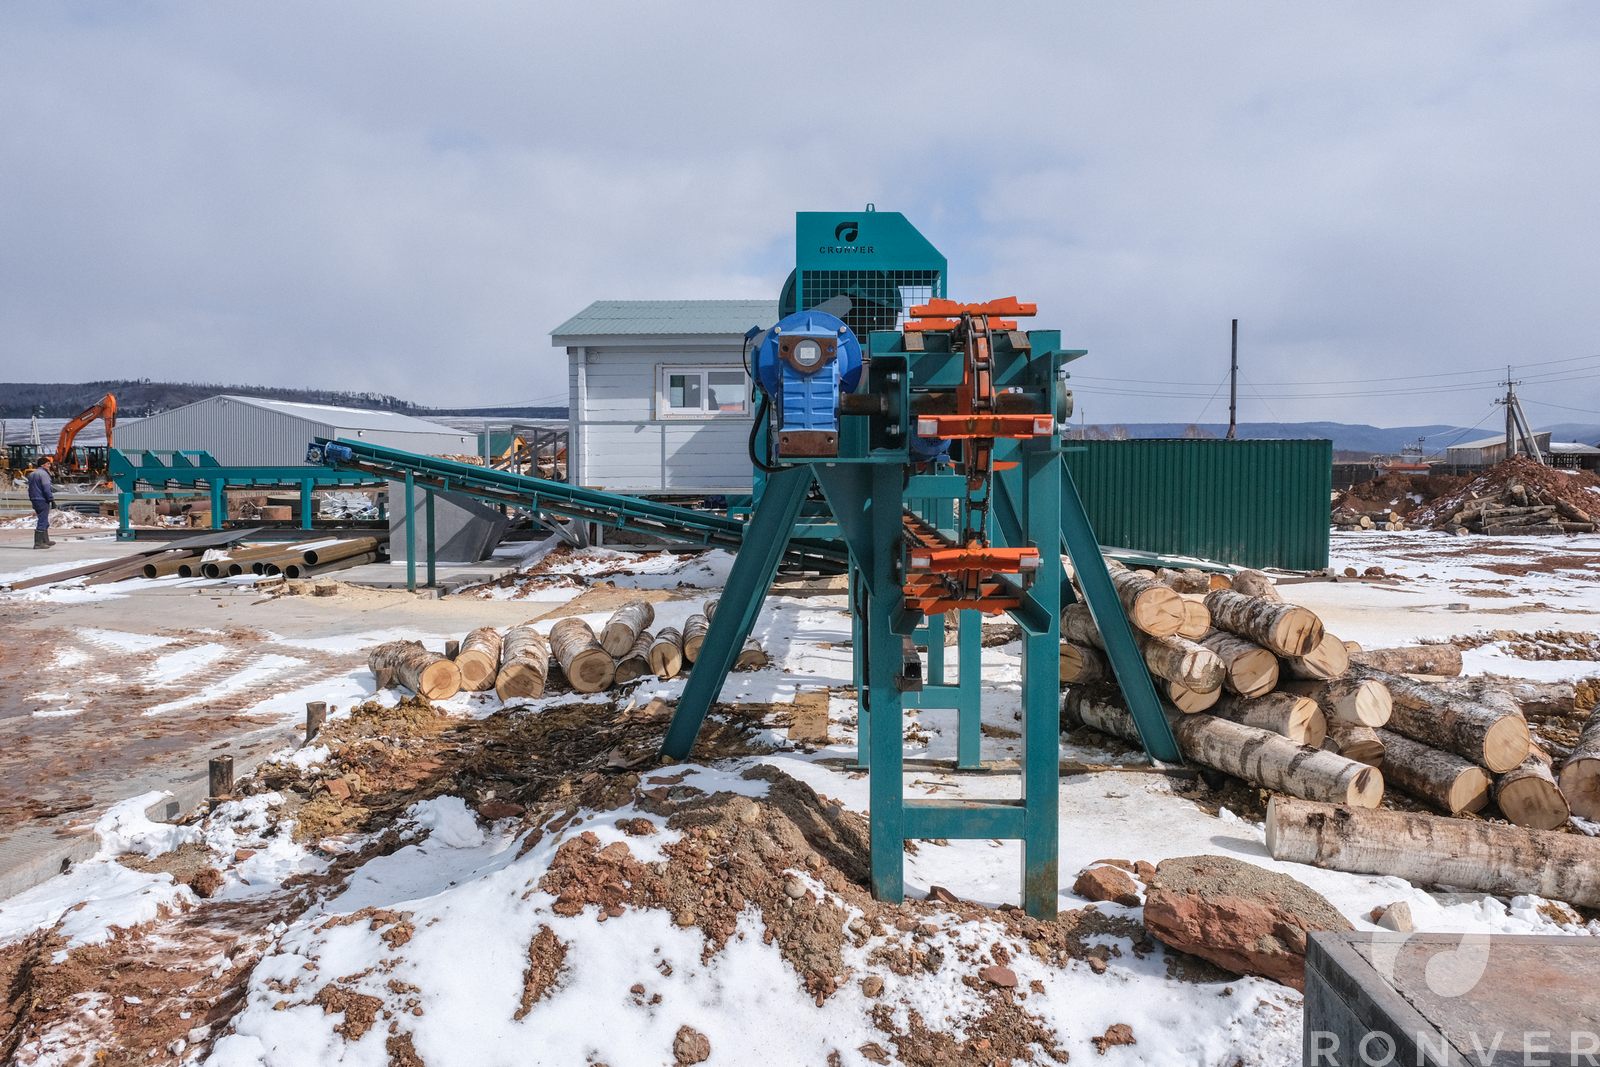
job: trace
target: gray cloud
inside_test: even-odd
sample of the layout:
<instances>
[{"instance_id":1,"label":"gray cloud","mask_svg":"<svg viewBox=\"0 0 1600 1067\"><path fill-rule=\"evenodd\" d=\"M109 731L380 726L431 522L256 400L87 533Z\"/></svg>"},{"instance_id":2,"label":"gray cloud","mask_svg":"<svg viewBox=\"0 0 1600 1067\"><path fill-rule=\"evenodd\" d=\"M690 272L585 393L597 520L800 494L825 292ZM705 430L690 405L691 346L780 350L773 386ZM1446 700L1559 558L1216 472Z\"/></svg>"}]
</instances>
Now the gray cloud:
<instances>
[{"instance_id":1,"label":"gray cloud","mask_svg":"<svg viewBox=\"0 0 1600 1067\"><path fill-rule=\"evenodd\" d=\"M1195 419L1226 367L1227 319L1242 318L1248 418L1471 422L1490 412L1489 373L1352 387L1268 384L1392 378L1599 354L1600 16L1591 5L1415 4L811 5L802 12L748 5L283 4L250 7L8 5L0 11L0 351L7 378L180 377L373 388L439 404L528 401L562 394L562 361L544 335L596 297L773 296L792 259L792 212L877 204L906 212L951 258L953 293L1028 295L1089 357L1078 389L1092 420ZM1600 359L1528 369L1528 397L1600 412ZM1584 414L1549 407L1536 421L1584 420ZM1408 385L1475 387L1411 394ZM1131 397L1114 390L1195 395Z\"/></svg>"}]
</instances>

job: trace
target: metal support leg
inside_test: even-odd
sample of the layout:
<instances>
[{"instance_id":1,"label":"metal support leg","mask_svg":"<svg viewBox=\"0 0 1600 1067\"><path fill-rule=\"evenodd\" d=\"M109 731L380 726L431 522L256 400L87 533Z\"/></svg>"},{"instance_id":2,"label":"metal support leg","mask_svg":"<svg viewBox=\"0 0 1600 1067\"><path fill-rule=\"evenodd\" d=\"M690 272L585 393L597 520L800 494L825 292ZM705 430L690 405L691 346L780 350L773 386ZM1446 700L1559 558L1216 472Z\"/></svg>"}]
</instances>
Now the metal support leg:
<instances>
[{"instance_id":1,"label":"metal support leg","mask_svg":"<svg viewBox=\"0 0 1600 1067\"><path fill-rule=\"evenodd\" d=\"M1060 620L1056 602L1063 571L1059 552L1040 552L1040 566L1028 595L1046 609L1031 616L1044 624L1029 626L1023 613L1016 614L1023 626L1022 699L1023 727L1023 908L1029 915L1048 920L1056 918L1059 878ZM1022 448L1023 473L1026 480L1025 526L1048 547L1047 533L1059 519L1061 487L1058 443L1031 442Z\"/></svg>"},{"instance_id":2,"label":"metal support leg","mask_svg":"<svg viewBox=\"0 0 1600 1067\"><path fill-rule=\"evenodd\" d=\"M313 527L313 503L312 484L311 480L307 479L301 482L300 504L301 518L300 529L310 531Z\"/></svg>"},{"instance_id":3,"label":"metal support leg","mask_svg":"<svg viewBox=\"0 0 1600 1067\"><path fill-rule=\"evenodd\" d=\"M793 526L812 482L812 471L805 467L792 467L767 476L765 490L751 519L699 654L694 664L661 750L664 756L680 759L688 757L707 711L719 695L724 682L754 624L788 544Z\"/></svg>"},{"instance_id":4,"label":"metal support leg","mask_svg":"<svg viewBox=\"0 0 1600 1067\"><path fill-rule=\"evenodd\" d=\"M225 516L225 507L224 486L221 481L214 481L210 483L211 514L210 529L215 530L220 530Z\"/></svg>"},{"instance_id":5,"label":"metal support leg","mask_svg":"<svg viewBox=\"0 0 1600 1067\"><path fill-rule=\"evenodd\" d=\"M1105 644L1105 650L1139 732L1144 748L1152 758L1172 763L1183 762L1122 606L1118 600L1101 551L1069 470L1064 462L1059 464L1061 543L1069 554L1090 611Z\"/></svg>"},{"instance_id":6,"label":"metal support leg","mask_svg":"<svg viewBox=\"0 0 1600 1067\"><path fill-rule=\"evenodd\" d=\"M416 535L415 481L413 471L407 470L404 477L405 497L406 535L406 555L407 589L414 593L416 589Z\"/></svg>"},{"instance_id":7,"label":"metal support leg","mask_svg":"<svg viewBox=\"0 0 1600 1067\"><path fill-rule=\"evenodd\" d=\"M857 750L856 765L858 769L869 769L871 752L870 715L866 693L867 648L863 619L864 581L853 563L848 569L848 603L851 621L853 674L853 683L857 704Z\"/></svg>"},{"instance_id":8,"label":"metal support leg","mask_svg":"<svg viewBox=\"0 0 1600 1067\"><path fill-rule=\"evenodd\" d=\"M868 703L870 710L871 769L869 774L871 877L874 895L880 900L898 904L904 897L904 845L906 830L903 771L903 709L900 691L896 683L901 641L892 624L901 607L902 595L895 571L902 528L900 500L902 473L898 466L874 465L865 472L870 481L868 516L872 550L863 562L863 578L867 584Z\"/></svg>"},{"instance_id":9,"label":"metal support leg","mask_svg":"<svg viewBox=\"0 0 1600 1067\"><path fill-rule=\"evenodd\" d=\"M960 770L981 768L981 668L982 646L981 613L976 611L961 611L958 622L958 694L957 699L958 715L957 766Z\"/></svg>"},{"instance_id":10,"label":"metal support leg","mask_svg":"<svg viewBox=\"0 0 1600 1067\"><path fill-rule=\"evenodd\" d=\"M431 489L426 492L424 505L425 509L426 535L425 543L426 549L426 587L436 588L436 537L435 514L435 494Z\"/></svg>"},{"instance_id":11,"label":"metal support leg","mask_svg":"<svg viewBox=\"0 0 1600 1067\"><path fill-rule=\"evenodd\" d=\"M118 495L118 540L132 540L134 535L131 529L131 504L133 496L131 491L120 491Z\"/></svg>"}]
</instances>

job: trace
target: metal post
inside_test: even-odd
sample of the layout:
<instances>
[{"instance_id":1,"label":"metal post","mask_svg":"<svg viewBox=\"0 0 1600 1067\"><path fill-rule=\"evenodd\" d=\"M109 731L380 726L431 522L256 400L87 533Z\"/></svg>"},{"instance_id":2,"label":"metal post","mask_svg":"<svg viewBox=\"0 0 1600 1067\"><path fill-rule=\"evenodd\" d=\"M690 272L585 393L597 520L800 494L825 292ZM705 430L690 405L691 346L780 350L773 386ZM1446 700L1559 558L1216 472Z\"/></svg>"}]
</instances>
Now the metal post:
<instances>
[{"instance_id":1,"label":"metal post","mask_svg":"<svg viewBox=\"0 0 1600 1067\"><path fill-rule=\"evenodd\" d=\"M208 772L208 795L213 802L231 796L233 792L234 757L229 754L210 758Z\"/></svg>"},{"instance_id":2,"label":"metal post","mask_svg":"<svg viewBox=\"0 0 1600 1067\"><path fill-rule=\"evenodd\" d=\"M301 529L310 531L313 527L312 519L313 515L312 507L313 503L312 482L309 478L301 481L301 497L300 501L301 517Z\"/></svg>"},{"instance_id":3,"label":"metal post","mask_svg":"<svg viewBox=\"0 0 1600 1067\"><path fill-rule=\"evenodd\" d=\"M1059 836L1060 675L1059 667L1060 619L1057 601L1063 576L1059 551L1041 551L1039 568L1027 596L1043 610L1036 615L1045 625L1031 625L1020 611L1015 617L1023 625L1022 677L1023 908L1032 917L1053 921L1057 913ZM1021 451L1025 480L1024 523L1039 546L1050 547L1049 532L1060 520L1062 483L1058 440L1026 442Z\"/></svg>"},{"instance_id":4,"label":"metal post","mask_svg":"<svg viewBox=\"0 0 1600 1067\"><path fill-rule=\"evenodd\" d=\"M415 527L415 488L413 471L407 469L404 476L405 499L407 589L412 592L416 590Z\"/></svg>"},{"instance_id":5,"label":"metal post","mask_svg":"<svg viewBox=\"0 0 1600 1067\"><path fill-rule=\"evenodd\" d=\"M317 735L325 722L327 707L326 702L316 701L306 703L305 743L309 744Z\"/></svg>"},{"instance_id":6,"label":"metal post","mask_svg":"<svg viewBox=\"0 0 1600 1067\"><path fill-rule=\"evenodd\" d=\"M428 588L436 588L436 538L435 515L435 493L430 489L426 491L425 504L426 536L426 584Z\"/></svg>"},{"instance_id":7,"label":"metal post","mask_svg":"<svg viewBox=\"0 0 1600 1067\"><path fill-rule=\"evenodd\" d=\"M982 638L981 613L973 610L959 612L958 631L958 687L957 704L958 712L957 765L958 769L976 769L981 767L981 676Z\"/></svg>"},{"instance_id":8,"label":"metal post","mask_svg":"<svg viewBox=\"0 0 1600 1067\"><path fill-rule=\"evenodd\" d=\"M224 483L220 480L214 480L210 482L211 518L210 529L215 530L221 530L225 507L224 498Z\"/></svg>"},{"instance_id":9,"label":"metal post","mask_svg":"<svg viewBox=\"0 0 1600 1067\"><path fill-rule=\"evenodd\" d=\"M131 529L131 504L133 497L132 489L123 489L118 492L118 519L119 523L118 540L130 540L134 538Z\"/></svg>"},{"instance_id":10,"label":"metal post","mask_svg":"<svg viewBox=\"0 0 1600 1067\"><path fill-rule=\"evenodd\" d=\"M1238 321L1235 317L1232 321L1232 333L1230 385L1229 422L1226 440L1235 440L1237 436L1237 387L1238 365Z\"/></svg>"},{"instance_id":11,"label":"metal post","mask_svg":"<svg viewBox=\"0 0 1600 1067\"><path fill-rule=\"evenodd\" d=\"M871 879L874 896L883 901L894 904L903 900L904 845L905 833L903 705L896 677L900 660L900 638L891 624L901 605L901 590L895 575L898 553L896 547L902 535L901 502L902 469L896 464L871 464L863 474L871 480L867 493L871 548L861 566L867 587L866 638L868 647L867 698L870 707L871 769L869 774ZM845 515L838 515L841 526L848 521Z\"/></svg>"}]
</instances>

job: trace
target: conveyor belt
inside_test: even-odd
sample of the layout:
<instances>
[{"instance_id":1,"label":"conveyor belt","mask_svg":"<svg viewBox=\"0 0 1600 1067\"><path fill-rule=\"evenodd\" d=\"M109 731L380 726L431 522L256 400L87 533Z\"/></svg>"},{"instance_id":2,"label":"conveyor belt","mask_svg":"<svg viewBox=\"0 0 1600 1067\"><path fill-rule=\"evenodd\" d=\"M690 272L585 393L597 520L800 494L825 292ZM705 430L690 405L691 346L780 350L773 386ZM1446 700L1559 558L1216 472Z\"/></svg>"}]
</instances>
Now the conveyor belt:
<instances>
[{"instance_id":1,"label":"conveyor belt","mask_svg":"<svg viewBox=\"0 0 1600 1067\"><path fill-rule=\"evenodd\" d=\"M307 458L341 470L357 471L388 480L404 481L409 473L418 487L465 494L484 501L524 508L541 514L594 523L613 529L638 531L677 542L723 548L736 552L744 540L745 523L717 512L692 509L624 494L612 493L346 439L335 441L317 438ZM844 545L811 539L793 539L783 560L791 568L813 571L842 572L848 558Z\"/></svg>"}]
</instances>

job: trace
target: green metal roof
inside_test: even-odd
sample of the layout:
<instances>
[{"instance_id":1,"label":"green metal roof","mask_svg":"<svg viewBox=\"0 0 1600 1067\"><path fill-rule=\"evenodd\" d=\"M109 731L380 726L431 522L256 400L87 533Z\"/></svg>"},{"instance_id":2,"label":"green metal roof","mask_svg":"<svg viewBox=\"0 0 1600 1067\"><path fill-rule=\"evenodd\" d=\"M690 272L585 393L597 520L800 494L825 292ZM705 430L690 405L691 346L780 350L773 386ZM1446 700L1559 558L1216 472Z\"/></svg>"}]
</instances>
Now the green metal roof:
<instances>
[{"instance_id":1,"label":"green metal roof","mask_svg":"<svg viewBox=\"0 0 1600 1067\"><path fill-rule=\"evenodd\" d=\"M552 331L552 337L558 340L569 337L635 335L726 335L741 336L752 326L768 327L778 319L777 300L597 300Z\"/></svg>"}]
</instances>

